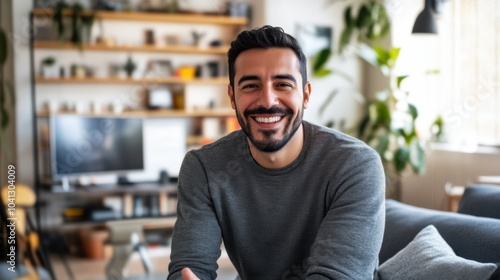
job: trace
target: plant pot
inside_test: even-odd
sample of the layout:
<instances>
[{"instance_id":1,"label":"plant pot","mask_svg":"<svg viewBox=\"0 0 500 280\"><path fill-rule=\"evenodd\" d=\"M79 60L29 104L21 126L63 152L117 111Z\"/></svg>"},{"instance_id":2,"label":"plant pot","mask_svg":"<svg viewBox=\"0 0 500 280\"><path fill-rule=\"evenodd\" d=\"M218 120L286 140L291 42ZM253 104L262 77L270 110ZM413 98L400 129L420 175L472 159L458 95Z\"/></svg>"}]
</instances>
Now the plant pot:
<instances>
[{"instance_id":1,"label":"plant pot","mask_svg":"<svg viewBox=\"0 0 500 280\"><path fill-rule=\"evenodd\" d=\"M59 76L59 67L58 69L57 65L43 65L42 68L42 76L45 78L58 78Z\"/></svg>"}]
</instances>

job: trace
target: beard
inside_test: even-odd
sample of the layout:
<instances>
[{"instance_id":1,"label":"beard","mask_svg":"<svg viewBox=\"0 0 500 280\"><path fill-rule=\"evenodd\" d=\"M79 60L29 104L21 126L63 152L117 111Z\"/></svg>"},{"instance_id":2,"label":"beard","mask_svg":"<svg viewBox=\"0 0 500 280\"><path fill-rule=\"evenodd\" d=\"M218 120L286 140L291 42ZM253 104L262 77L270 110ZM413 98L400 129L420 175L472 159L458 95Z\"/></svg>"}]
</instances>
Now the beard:
<instances>
[{"instance_id":1,"label":"beard","mask_svg":"<svg viewBox=\"0 0 500 280\"><path fill-rule=\"evenodd\" d=\"M245 120L248 120L250 115L255 114L280 114L284 117L289 117L293 116L293 111L288 108L284 109L284 108L273 107L269 108L259 107L258 108L249 110L250 109L245 110L243 116L242 116L237 108L235 110L238 121L242 129L252 144L260 151L269 153L281 150L290 140L295 134L302 122L304 110L302 108L295 119L288 118L281 139L272 138L280 132L277 130L259 130L259 132L263 134L264 138L263 140L258 140L252 131L251 123L249 121L245 122Z\"/></svg>"}]
</instances>

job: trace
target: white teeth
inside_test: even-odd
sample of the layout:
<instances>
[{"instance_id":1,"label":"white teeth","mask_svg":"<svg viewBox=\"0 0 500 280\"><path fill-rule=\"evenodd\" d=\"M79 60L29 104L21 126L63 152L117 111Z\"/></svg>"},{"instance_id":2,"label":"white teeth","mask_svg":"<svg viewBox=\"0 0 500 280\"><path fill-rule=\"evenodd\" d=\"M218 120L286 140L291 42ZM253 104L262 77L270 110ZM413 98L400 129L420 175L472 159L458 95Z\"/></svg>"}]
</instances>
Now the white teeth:
<instances>
[{"instance_id":1,"label":"white teeth","mask_svg":"<svg viewBox=\"0 0 500 280\"><path fill-rule=\"evenodd\" d=\"M276 116L274 117L256 117L255 120L260 123L273 123L277 122L281 120L281 118L280 116Z\"/></svg>"}]
</instances>

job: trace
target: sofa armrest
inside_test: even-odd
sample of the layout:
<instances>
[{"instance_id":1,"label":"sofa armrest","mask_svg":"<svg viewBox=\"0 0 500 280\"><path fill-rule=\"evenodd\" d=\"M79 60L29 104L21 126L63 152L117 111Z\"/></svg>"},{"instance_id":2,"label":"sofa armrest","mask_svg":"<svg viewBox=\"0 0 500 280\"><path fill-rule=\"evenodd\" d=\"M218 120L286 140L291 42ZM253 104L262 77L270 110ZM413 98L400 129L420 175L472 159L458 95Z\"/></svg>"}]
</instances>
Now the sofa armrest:
<instances>
[{"instance_id":1,"label":"sofa armrest","mask_svg":"<svg viewBox=\"0 0 500 280\"><path fill-rule=\"evenodd\" d=\"M492 185L473 185L466 188L460 202L457 212L470 215L500 219L500 186Z\"/></svg>"},{"instance_id":2,"label":"sofa armrest","mask_svg":"<svg viewBox=\"0 0 500 280\"><path fill-rule=\"evenodd\" d=\"M468 259L483 262L500 263L500 220L496 219L480 217L457 213L426 209L409 205L392 200L386 200L386 222L384 236L381 250L379 255L380 263L381 264L394 255L410 243L417 234L419 232L428 225L432 224L437 228L444 240L448 243L458 256Z\"/></svg>"}]
</instances>

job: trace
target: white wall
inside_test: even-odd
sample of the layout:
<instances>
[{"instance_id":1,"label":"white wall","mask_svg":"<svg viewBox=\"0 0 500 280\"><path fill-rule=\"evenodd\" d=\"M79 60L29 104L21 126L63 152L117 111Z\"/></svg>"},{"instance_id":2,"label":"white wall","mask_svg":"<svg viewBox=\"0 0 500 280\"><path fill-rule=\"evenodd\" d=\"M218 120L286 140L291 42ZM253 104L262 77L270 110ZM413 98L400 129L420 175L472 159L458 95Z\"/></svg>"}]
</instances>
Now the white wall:
<instances>
[{"instance_id":1,"label":"white wall","mask_svg":"<svg viewBox=\"0 0 500 280\"><path fill-rule=\"evenodd\" d=\"M29 42L29 16L32 6L32 0L12 0L13 33L11 35L11 42L14 48L14 82L16 93L16 132L17 158L16 162L17 176L17 181L33 186L34 181L33 136L32 107L31 100L31 76Z\"/></svg>"},{"instance_id":2,"label":"white wall","mask_svg":"<svg viewBox=\"0 0 500 280\"><path fill-rule=\"evenodd\" d=\"M352 79L351 83L338 75L333 75L323 78L313 78L309 70L308 76L312 84L312 94L309 107L304 114L304 119L314 123L323 124L332 119L338 124L344 118L347 128L356 124L362 109L359 99L356 99L361 89L362 74L359 60L353 56L341 57L337 55L328 63L328 67L340 70ZM342 24L342 15L345 3L331 3L335 1L319 0L310 1L296 0L256 0L251 2L253 6L253 27L258 27L264 25L281 26L287 33L297 37L296 28L297 24L312 24L320 26L329 26L333 28L333 47L336 51ZM327 108L324 115L320 116L317 112L334 89L339 92Z\"/></svg>"}]
</instances>

